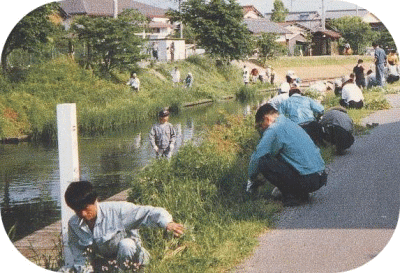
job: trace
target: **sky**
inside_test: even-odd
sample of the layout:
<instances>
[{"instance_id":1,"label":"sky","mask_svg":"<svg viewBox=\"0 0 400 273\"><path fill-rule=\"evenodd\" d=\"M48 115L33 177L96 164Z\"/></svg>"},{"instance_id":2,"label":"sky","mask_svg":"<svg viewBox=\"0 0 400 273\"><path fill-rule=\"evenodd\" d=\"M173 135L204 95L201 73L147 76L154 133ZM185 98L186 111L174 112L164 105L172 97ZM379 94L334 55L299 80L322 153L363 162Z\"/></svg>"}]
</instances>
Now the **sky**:
<instances>
[{"instance_id":1,"label":"sky","mask_svg":"<svg viewBox=\"0 0 400 273\"><path fill-rule=\"evenodd\" d=\"M2 0L0 3L0 47L3 48L4 43L12 29L24 15L36 8L44 4L51 2L51 0ZM43 270L38 267L34 266L19 253L14 247L8 238L0 220L0 267L2 272L16 272L45 273L50 271ZM400 263L398 255L400 249L400 229L399 226L388 244L378 256L365 265L350 272L352 273L398 272ZM395 1L391 0L352 0L352 2L364 7L376 15L387 27L397 43L399 48L400 34L400 30L398 24L399 11L398 6L394 6ZM322 0L293 0L293 11L312 11L320 9ZM253 5L262 13L270 12L272 7L273 0L239 0L240 5ZM345 3L332 0L325 0L326 9L342 9L355 8L354 4ZM156 6L165 8L172 3L168 0L135 0ZM286 7L290 8L291 4L290 0L283 0Z\"/></svg>"}]
</instances>

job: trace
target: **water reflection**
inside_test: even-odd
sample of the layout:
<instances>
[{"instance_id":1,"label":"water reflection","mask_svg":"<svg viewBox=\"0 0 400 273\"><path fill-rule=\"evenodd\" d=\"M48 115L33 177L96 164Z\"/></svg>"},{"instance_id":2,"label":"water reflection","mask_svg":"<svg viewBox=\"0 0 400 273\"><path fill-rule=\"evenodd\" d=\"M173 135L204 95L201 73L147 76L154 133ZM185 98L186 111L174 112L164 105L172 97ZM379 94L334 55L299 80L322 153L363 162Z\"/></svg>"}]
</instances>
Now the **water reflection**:
<instances>
[{"instance_id":1,"label":"water reflection","mask_svg":"<svg viewBox=\"0 0 400 273\"><path fill-rule=\"evenodd\" d=\"M2 167L0 174L0 199L2 220L6 230L9 231L12 226L16 224L16 239L21 238L60 219L60 201L58 151L56 146L45 146L33 143L21 143L17 145L0 145L0 163ZM100 199L104 199L128 188L130 182L137 171L143 168L155 155L150 146L148 134L155 120L116 131L109 132L101 136L91 137L79 136L79 154L81 179L92 181L98 191ZM249 105L244 105L238 102L232 101L231 102L195 107L170 116L170 121L176 128L178 135L175 151L183 144L195 138L200 132L204 124L210 125L215 123L219 116L218 112L222 110L228 113L238 114L249 113Z\"/></svg>"}]
</instances>

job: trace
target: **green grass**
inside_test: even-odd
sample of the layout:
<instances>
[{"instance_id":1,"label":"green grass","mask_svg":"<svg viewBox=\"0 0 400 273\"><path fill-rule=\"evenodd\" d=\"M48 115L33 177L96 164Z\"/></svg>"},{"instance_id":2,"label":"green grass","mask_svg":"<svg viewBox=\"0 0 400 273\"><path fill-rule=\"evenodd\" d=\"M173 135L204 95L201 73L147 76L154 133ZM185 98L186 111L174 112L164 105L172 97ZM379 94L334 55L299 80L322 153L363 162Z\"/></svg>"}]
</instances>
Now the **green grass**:
<instances>
[{"instance_id":1,"label":"green grass","mask_svg":"<svg viewBox=\"0 0 400 273\"><path fill-rule=\"evenodd\" d=\"M364 59L364 62L372 62L374 57L368 56L360 56L356 55L350 56L344 56L340 55L338 56L314 56L294 57L284 56L276 58L277 59L267 60L268 64L275 68L278 67L284 67L293 68L297 67L318 66L339 65L356 64L359 58Z\"/></svg>"},{"instance_id":2,"label":"green grass","mask_svg":"<svg viewBox=\"0 0 400 273\"><path fill-rule=\"evenodd\" d=\"M31 135L35 138L50 140L56 138L56 105L62 103L77 103L79 132L91 134L122 127L127 124L140 122L154 117L159 110L165 107L170 107L174 110L178 111L184 103L205 99L216 101L228 95L234 95L242 84L240 68L230 65L216 67L212 59L197 56L172 64L157 64L152 67L144 68L136 72L141 81L141 90L137 93L133 92L127 84L129 73L115 73L109 76L110 80L105 80L97 76L93 71L83 69L76 63L66 58L61 58L12 74L9 80L4 77L0 77L1 96L0 101L0 137L14 137L24 135ZM170 72L176 65L180 69L182 80L190 71L194 76L193 88L187 89L182 85L173 88Z\"/></svg>"}]
</instances>

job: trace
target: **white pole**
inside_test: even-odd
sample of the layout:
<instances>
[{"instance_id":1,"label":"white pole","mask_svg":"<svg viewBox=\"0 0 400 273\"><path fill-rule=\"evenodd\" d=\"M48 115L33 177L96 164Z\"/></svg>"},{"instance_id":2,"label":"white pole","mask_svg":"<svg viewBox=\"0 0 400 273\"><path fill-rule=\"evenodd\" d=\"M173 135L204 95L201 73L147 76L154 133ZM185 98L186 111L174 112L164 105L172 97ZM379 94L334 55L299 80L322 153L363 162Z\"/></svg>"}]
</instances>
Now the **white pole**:
<instances>
[{"instance_id":1,"label":"white pole","mask_svg":"<svg viewBox=\"0 0 400 273\"><path fill-rule=\"evenodd\" d=\"M80 177L79 166L77 131L77 127L76 104L73 103L69 104L61 104L57 105L57 116L58 138L59 161L60 175L61 212L62 224L62 240L64 248L64 253L65 265L69 267L73 266L73 258L68 243L68 238L67 234L68 230L68 221L74 214L73 210L66 205L64 198L64 194L69 184L74 181L78 181Z\"/></svg>"},{"instance_id":2,"label":"white pole","mask_svg":"<svg viewBox=\"0 0 400 273\"><path fill-rule=\"evenodd\" d=\"M114 10L113 16L115 19L118 18L118 0L114 0L113 10Z\"/></svg>"}]
</instances>

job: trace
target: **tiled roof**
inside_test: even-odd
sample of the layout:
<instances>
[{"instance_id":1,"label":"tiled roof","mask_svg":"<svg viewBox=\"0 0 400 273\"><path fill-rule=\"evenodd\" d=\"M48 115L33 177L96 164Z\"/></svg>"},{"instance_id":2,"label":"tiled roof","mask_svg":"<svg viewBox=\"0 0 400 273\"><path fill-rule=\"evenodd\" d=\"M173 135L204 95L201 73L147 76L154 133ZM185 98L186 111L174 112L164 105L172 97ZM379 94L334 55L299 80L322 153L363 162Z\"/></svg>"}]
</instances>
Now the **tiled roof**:
<instances>
[{"instance_id":1,"label":"tiled roof","mask_svg":"<svg viewBox=\"0 0 400 273\"><path fill-rule=\"evenodd\" d=\"M316 11L304 11L302 12L289 12L286 17L285 20L286 21L305 21L316 20L320 20L321 18L320 14ZM264 17L270 19L272 14L273 13L266 13Z\"/></svg>"},{"instance_id":2,"label":"tiled roof","mask_svg":"<svg viewBox=\"0 0 400 273\"><path fill-rule=\"evenodd\" d=\"M253 5L246 5L241 7L243 8L243 13L245 14L251 11L254 11L258 16L263 17L262 13L257 10Z\"/></svg>"},{"instance_id":3,"label":"tiled roof","mask_svg":"<svg viewBox=\"0 0 400 273\"><path fill-rule=\"evenodd\" d=\"M246 18L245 20L244 18L244 22L247 26L250 32L254 33L252 34L266 33L287 34L291 34L291 32L287 30L283 27L276 23L275 23L263 18L257 19Z\"/></svg>"},{"instance_id":4,"label":"tiled roof","mask_svg":"<svg viewBox=\"0 0 400 273\"><path fill-rule=\"evenodd\" d=\"M113 16L114 12L114 0L64 0L60 2L60 4L62 9L69 15L86 14L90 16ZM158 17L165 17L165 10L161 8L156 7L142 3L130 0L118 0L118 13L120 13L124 10L130 8L137 10L146 16L151 18Z\"/></svg>"},{"instance_id":5,"label":"tiled roof","mask_svg":"<svg viewBox=\"0 0 400 273\"><path fill-rule=\"evenodd\" d=\"M338 38L342 37L341 34L332 30L325 30L319 29L321 30L317 30L313 33L321 33L333 38Z\"/></svg>"},{"instance_id":6,"label":"tiled roof","mask_svg":"<svg viewBox=\"0 0 400 273\"><path fill-rule=\"evenodd\" d=\"M335 19L340 18L346 16L357 16L357 10L355 9L350 9L346 10L327 10L325 14L327 19ZM369 11L365 9L358 9L358 15L359 17L363 17L368 14L369 14Z\"/></svg>"}]
</instances>

